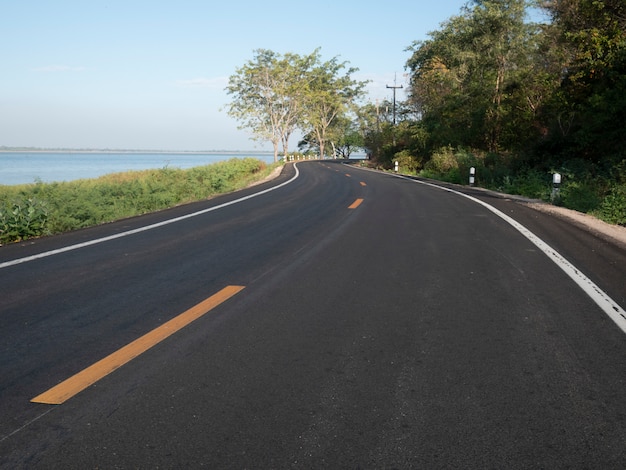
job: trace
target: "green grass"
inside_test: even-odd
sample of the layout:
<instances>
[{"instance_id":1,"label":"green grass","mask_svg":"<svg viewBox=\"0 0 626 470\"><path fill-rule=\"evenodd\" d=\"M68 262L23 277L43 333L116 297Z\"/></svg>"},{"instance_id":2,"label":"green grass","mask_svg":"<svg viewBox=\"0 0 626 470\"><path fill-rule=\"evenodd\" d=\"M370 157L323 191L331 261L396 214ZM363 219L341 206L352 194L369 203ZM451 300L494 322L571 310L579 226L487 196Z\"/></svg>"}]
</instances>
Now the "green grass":
<instances>
[{"instance_id":1,"label":"green grass","mask_svg":"<svg viewBox=\"0 0 626 470\"><path fill-rule=\"evenodd\" d=\"M0 245L35 237L69 231L147 213L190 202L207 199L219 194L235 191L263 178L273 170L276 165L268 165L259 160L248 158L231 160L185 170L169 168L111 174L99 178L57 183L40 183L11 186L0 186Z\"/></svg>"},{"instance_id":2,"label":"green grass","mask_svg":"<svg viewBox=\"0 0 626 470\"><path fill-rule=\"evenodd\" d=\"M561 163L556 169L563 177L558 198L551 200L553 171L541 170L511 164L512 158L507 156L474 154L465 150L446 147L434 153L419 174L425 177L458 184L468 184L469 170L471 166L476 167L476 185L505 193L553 202L567 208L590 214L609 223L626 226L626 159L607 169L599 168L595 165L575 159Z\"/></svg>"}]
</instances>

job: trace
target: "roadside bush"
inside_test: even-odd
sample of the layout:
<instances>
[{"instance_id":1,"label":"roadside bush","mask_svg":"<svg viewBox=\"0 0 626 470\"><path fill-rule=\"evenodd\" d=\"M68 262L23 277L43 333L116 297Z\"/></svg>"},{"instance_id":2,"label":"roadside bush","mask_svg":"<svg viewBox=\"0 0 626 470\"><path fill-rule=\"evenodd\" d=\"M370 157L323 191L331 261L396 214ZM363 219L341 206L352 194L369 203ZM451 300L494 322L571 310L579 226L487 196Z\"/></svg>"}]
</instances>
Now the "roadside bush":
<instances>
[{"instance_id":1,"label":"roadside bush","mask_svg":"<svg viewBox=\"0 0 626 470\"><path fill-rule=\"evenodd\" d=\"M456 151L451 147L444 147L437 150L419 174L425 177L458 184L468 185L469 168L476 167L476 185L510 194L514 194L546 201L585 213L591 213L597 217L614 224L626 225L626 160L615 159L612 166L602 166L576 157L560 163L551 162L563 178L558 197L552 199L552 175L555 171L549 171L548 162L541 166L528 166L523 155L476 154L462 149Z\"/></svg>"},{"instance_id":2,"label":"roadside bush","mask_svg":"<svg viewBox=\"0 0 626 470\"><path fill-rule=\"evenodd\" d=\"M399 152L394 155L394 161L398 162L401 173L416 174L421 167L422 163L421 159L413 156L410 151L404 150Z\"/></svg>"},{"instance_id":3,"label":"roadside bush","mask_svg":"<svg viewBox=\"0 0 626 470\"><path fill-rule=\"evenodd\" d=\"M626 185L621 185L619 186L615 186L611 191L602 201L599 208L595 213L596 216L609 223L626 226Z\"/></svg>"},{"instance_id":4,"label":"roadside bush","mask_svg":"<svg viewBox=\"0 0 626 470\"><path fill-rule=\"evenodd\" d=\"M530 170L522 171L517 174L508 175L504 180L500 190L505 193L510 194L514 194L536 199L549 200L552 188L551 185L551 175L532 169Z\"/></svg>"},{"instance_id":5,"label":"roadside bush","mask_svg":"<svg viewBox=\"0 0 626 470\"><path fill-rule=\"evenodd\" d=\"M617 161L611 169L611 180L614 182L603 199L598 210L594 214L609 223L617 224L626 226L626 159L622 159L621 161Z\"/></svg>"},{"instance_id":6,"label":"roadside bush","mask_svg":"<svg viewBox=\"0 0 626 470\"><path fill-rule=\"evenodd\" d=\"M37 237L47 233L48 210L45 203L35 198L19 198L8 204L5 203L4 207L0 207L0 243L5 243L15 241L20 241L28 238Z\"/></svg>"},{"instance_id":7,"label":"roadside bush","mask_svg":"<svg viewBox=\"0 0 626 470\"><path fill-rule=\"evenodd\" d=\"M600 206L601 200L597 187L596 186L585 182L573 181L567 181L561 186L560 195L560 201L563 206L584 213L590 212L596 209Z\"/></svg>"},{"instance_id":8,"label":"roadside bush","mask_svg":"<svg viewBox=\"0 0 626 470\"><path fill-rule=\"evenodd\" d=\"M424 166L425 172L434 175L444 176L452 170L454 169L458 169L458 163L455 157L453 148L449 146L441 148L434 152L429 161Z\"/></svg>"},{"instance_id":9,"label":"roadside bush","mask_svg":"<svg viewBox=\"0 0 626 470\"><path fill-rule=\"evenodd\" d=\"M269 166L259 160L249 158L231 160L185 170L169 168L112 174L99 178L47 184L39 182L32 185L0 186L0 244L22 240L50 233L59 233L104 223L167 208L176 205L209 198L215 195L240 189L270 172L276 165ZM10 203L1 201L15 201Z\"/></svg>"},{"instance_id":10,"label":"roadside bush","mask_svg":"<svg viewBox=\"0 0 626 470\"><path fill-rule=\"evenodd\" d=\"M452 147L449 146L441 148L434 153L429 161L424 165L424 169L420 173L420 175L425 177L444 181L457 184L462 184L459 166L459 163Z\"/></svg>"},{"instance_id":11,"label":"roadside bush","mask_svg":"<svg viewBox=\"0 0 626 470\"><path fill-rule=\"evenodd\" d=\"M468 184L470 167L478 169L476 175L480 177L480 170L484 169L483 158L472 153L464 149L459 149L455 151L451 146L441 148L433 154L430 160L424 166L424 170L419 174L422 176L457 184Z\"/></svg>"},{"instance_id":12,"label":"roadside bush","mask_svg":"<svg viewBox=\"0 0 626 470\"><path fill-rule=\"evenodd\" d=\"M464 149L459 149L455 154L455 159L457 160L458 176L457 176L459 184L469 184L470 169L474 167L476 171L475 176L477 184L480 184L481 173L480 171L484 166L483 160L482 156L477 155Z\"/></svg>"}]
</instances>

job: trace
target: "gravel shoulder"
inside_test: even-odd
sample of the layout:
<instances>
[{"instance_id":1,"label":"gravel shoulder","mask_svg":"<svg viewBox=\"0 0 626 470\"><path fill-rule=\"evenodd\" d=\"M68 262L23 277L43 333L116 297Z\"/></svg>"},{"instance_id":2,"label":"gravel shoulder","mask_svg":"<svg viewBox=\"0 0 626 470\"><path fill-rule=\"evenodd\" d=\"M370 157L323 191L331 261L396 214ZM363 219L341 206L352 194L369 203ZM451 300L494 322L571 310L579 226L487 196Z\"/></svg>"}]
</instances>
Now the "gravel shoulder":
<instances>
[{"instance_id":1,"label":"gravel shoulder","mask_svg":"<svg viewBox=\"0 0 626 470\"><path fill-rule=\"evenodd\" d=\"M537 199L531 199L521 196L507 194L481 188L472 188L472 190L482 192L499 198L517 202L535 210L555 216L565 220L590 232L602 239L615 244L626 250L626 227L622 226L609 224L591 215L562 207L556 206ZM467 188L464 185L460 188Z\"/></svg>"},{"instance_id":2,"label":"gravel shoulder","mask_svg":"<svg viewBox=\"0 0 626 470\"><path fill-rule=\"evenodd\" d=\"M536 210L563 218L568 220L572 223L583 227L592 232L597 236L608 241L613 241L626 249L626 227L609 224L590 215L561 207L556 206L541 202L526 202L525 204Z\"/></svg>"}]
</instances>

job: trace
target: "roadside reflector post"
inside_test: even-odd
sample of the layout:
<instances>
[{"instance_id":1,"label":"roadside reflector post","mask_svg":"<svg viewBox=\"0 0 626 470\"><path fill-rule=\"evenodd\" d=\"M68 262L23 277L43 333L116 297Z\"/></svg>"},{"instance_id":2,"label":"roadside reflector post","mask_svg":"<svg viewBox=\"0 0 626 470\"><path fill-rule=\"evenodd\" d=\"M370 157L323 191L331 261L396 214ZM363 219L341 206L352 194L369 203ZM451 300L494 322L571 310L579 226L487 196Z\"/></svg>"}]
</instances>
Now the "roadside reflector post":
<instances>
[{"instance_id":1,"label":"roadside reflector post","mask_svg":"<svg viewBox=\"0 0 626 470\"><path fill-rule=\"evenodd\" d=\"M397 174L399 166L398 160L397 162L396 160L394 163L394 167L395 167L394 169Z\"/></svg>"},{"instance_id":2,"label":"roadside reflector post","mask_svg":"<svg viewBox=\"0 0 626 470\"><path fill-rule=\"evenodd\" d=\"M561 181L561 174L557 173L553 173L553 184L551 196L551 202L553 202L558 199Z\"/></svg>"},{"instance_id":3,"label":"roadside reflector post","mask_svg":"<svg viewBox=\"0 0 626 470\"><path fill-rule=\"evenodd\" d=\"M470 170L469 180L469 184L470 186L474 186L475 182L475 167L471 167Z\"/></svg>"}]
</instances>

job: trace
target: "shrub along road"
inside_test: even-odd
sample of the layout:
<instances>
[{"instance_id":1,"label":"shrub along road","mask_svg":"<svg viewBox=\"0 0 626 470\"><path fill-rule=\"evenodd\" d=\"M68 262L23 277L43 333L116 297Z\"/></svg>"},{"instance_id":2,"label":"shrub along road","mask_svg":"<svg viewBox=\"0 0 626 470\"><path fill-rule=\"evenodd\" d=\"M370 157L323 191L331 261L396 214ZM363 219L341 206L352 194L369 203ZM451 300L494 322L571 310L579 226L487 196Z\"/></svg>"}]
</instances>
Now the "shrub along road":
<instances>
[{"instance_id":1,"label":"shrub along road","mask_svg":"<svg viewBox=\"0 0 626 470\"><path fill-rule=\"evenodd\" d=\"M0 249L0 321L2 360L0 364L0 463L5 468L142 468L165 467L253 468L458 468L619 467L626 459L626 401L626 335L571 279L514 228L481 205L455 194L406 180L326 161L288 165L279 179L248 190L138 218ZM626 259L624 250L511 201L479 195L529 226L588 275L623 306ZM127 236L17 264L6 262L145 226L216 206L221 208ZM53 405L30 401L90 366L105 372ZM299 177L271 192L230 205L236 198L289 182L298 169ZM134 348L169 330L141 353ZM188 326L177 326L193 316Z\"/></svg>"}]
</instances>

